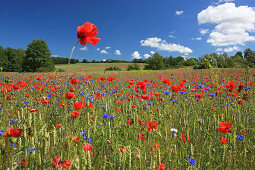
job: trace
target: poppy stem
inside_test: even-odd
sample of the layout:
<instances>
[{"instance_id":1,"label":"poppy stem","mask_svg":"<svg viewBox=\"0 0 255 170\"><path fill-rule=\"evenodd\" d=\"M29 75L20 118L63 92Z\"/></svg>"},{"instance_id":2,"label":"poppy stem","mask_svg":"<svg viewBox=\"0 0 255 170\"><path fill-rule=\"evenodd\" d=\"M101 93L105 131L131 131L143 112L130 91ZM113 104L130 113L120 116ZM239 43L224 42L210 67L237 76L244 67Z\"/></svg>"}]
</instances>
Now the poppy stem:
<instances>
[{"instance_id":1,"label":"poppy stem","mask_svg":"<svg viewBox=\"0 0 255 170\"><path fill-rule=\"evenodd\" d=\"M81 39L79 39L73 48L71 52L70 57L68 63L69 66L71 59L73 52L75 48L78 44L80 40Z\"/></svg>"}]
</instances>

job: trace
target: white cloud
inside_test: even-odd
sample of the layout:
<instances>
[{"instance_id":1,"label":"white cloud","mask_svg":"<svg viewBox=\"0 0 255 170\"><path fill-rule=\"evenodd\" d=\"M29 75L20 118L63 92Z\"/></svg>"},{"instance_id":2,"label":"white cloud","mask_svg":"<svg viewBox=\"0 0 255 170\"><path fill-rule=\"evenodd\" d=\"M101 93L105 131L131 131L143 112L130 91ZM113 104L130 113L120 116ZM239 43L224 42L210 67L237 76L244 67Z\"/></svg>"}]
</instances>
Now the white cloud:
<instances>
[{"instance_id":1,"label":"white cloud","mask_svg":"<svg viewBox=\"0 0 255 170\"><path fill-rule=\"evenodd\" d=\"M131 55L134 59L141 59L142 58L139 53L140 52L136 51Z\"/></svg>"},{"instance_id":2,"label":"white cloud","mask_svg":"<svg viewBox=\"0 0 255 170\"><path fill-rule=\"evenodd\" d=\"M109 53L105 50L101 50L100 53L108 54Z\"/></svg>"},{"instance_id":3,"label":"white cloud","mask_svg":"<svg viewBox=\"0 0 255 170\"><path fill-rule=\"evenodd\" d=\"M240 48L236 46L232 46L234 47L229 47L224 49L224 52L231 52L240 50Z\"/></svg>"},{"instance_id":4,"label":"white cloud","mask_svg":"<svg viewBox=\"0 0 255 170\"><path fill-rule=\"evenodd\" d=\"M106 47L105 48L105 49L109 49L112 48L108 46Z\"/></svg>"},{"instance_id":5,"label":"white cloud","mask_svg":"<svg viewBox=\"0 0 255 170\"><path fill-rule=\"evenodd\" d=\"M156 53L154 51L150 51L150 52L152 55Z\"/></svg>"},{"instance_id":6,"label":"white cloud","mask_svg":"<svg viewBox=\"0 0 255 170\"><path fill-rule=\"evenodd\" d=\"M60 57L62 56L56 55L50 55L53 57Z\"/></svg>"},{"instance_id":7,"label":"white cloud","mask_svg":"<svg viewBox=\"0 0 255 170\"><path fill-rule=\"evenodd\" d=\"M184 53L184 55L185 57L189 55L188 53Z\"/></svg>"},{"instance_id":8,"label":"white cloud","mask_svg":"<svg viewBox=\"0 0 255 170\"><path fill-rule=\"evenodd\" d=\"M217 48L216 51L223 51L223 49L221 48Z\"/></svg>"},{"instance_id":9,"label":"white cloud","mask_svg":"<svg viewBox=\"0 0 255 170\"><path fill-rule=\"evenodd\" d=\"M222 3L235 1L233 0L219 0L218 3Z\"/></svg>"},{"instance_id":10,"label":"white cloud","mask_svg":"<svg viewBox=\"0 0 255 170\"><path fill-rule=\"evenodd\" d=\"M148 57L150 57L152 56L148 54L144 54L144 56L147 60Z\"/></svg>"},{"instance_id":11,"label":"white cloud","mask_svg":"<svg viewBox=\"0 0 255 170\"><path fill-rule=\"evenodd\" d=\"M207 43L209 43L213 46L220 46L241 45L245 45L245 43L251 41L255 41L255 36L248 35L251 32L255 32L255 10L253 7L243 6L236 7L234 3L226 3L221 5L215 6L210 6L206 9L202 11L198 14L198 20L199 24L209 23L216 24L215 28L210 34L208 40L207 38Z\"/></svg>"},{"instance_id":12,"label":"white cloud","mask_svg":"<svg viewBox=\"0 0 255 170\"><path fill-rule=\"evenodd\" d=\"M89 49L85 46L85 47L79 49L82 50L87 50Z\"/></svg>"},{"instance_id":13,"label":"white cloud","mask_svg":"<svg viewBox=\"0 0 255 170\"><path fill-rule=\"evenodd\" d=\"M205 34L210 30L208 29L200 29L200 34L204 35Z\"/></svg>"},{"instance_id":14,"label":"white cloud","mask_svg":"<svg viewBox=\"0 0 255 170\"><path fill-rule=\"evenodd\" d=\"M101 60L104 61L106 61L106 59Z\"/></svg>"},{"instance_id":15,"label":"white cloud","mask_svg":"<svg viewBox=\"0 0 255 170\"><path fill-rule=\"evenodd\" d=\"M115 54L118 55L122 55L120 51L121 50L115 50Z\"/></svg>"},{"instance_id":16,"label":"white cloud","mask_svg":"<svg viewBox=\"0 0 255 170\"><path fill-rule=\"evenodd\" d=\"M168 35L169 38L174 38L176 37L172 35Z\"/></svg>"},{"instance_id":17,"label":"white cloud","mask_svg":"<svg viewBox=\"0 0 255 170\"><path fill-rule=\"evenodd\" d=\"M192 50L190 48L182 46L183 45L171 43L167 43L166 41L156 37L153 38L148 38L145 40L141 40L140 42L142 47L143 46L147 46L155 48L158 50L163 51L173 52L186 53L192 53Z\"/></svg>"},{"instance_id":18,"label":"white cloud","mask_svg":"<svg viewBox=\"0 0 255 170\"><path fill-rule=\"evenodd\" d=\"M100 48L95 49L98 51L100 51Z\"/></svg>"},{"instance_id":19,"label":"white cloud","mask_svg":"<svg viewBox=\"0 0 255 170\"><path fill-rule=\"evenodd\" d=\"M184 11L176 11L176 15L180 15L184 13Z\"/></svg>"},{"instance_id":20,"label":"white cloud","mask_svg":"<svg viewBox=\"0 0 255 170\"><path fill-rule=\"evenodd\" d=\"M202 40L202 38L200 37L196 37L198 38L192 38L192 40Z\"/></svg>"}]
</instances>

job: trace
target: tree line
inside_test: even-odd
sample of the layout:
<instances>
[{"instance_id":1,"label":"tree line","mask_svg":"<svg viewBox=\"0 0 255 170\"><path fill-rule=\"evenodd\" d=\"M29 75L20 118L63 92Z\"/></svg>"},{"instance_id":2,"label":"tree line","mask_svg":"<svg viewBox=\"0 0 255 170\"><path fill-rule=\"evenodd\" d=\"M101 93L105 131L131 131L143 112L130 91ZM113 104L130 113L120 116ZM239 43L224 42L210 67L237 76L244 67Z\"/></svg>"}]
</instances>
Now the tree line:
<instances>
[{"instance_id":1,"label":"tree line","mask_svg":"<svg viewBox=\"0 0 255 170\"><path fill-rule=\"evenodd\" d=\"M191 66L195 69L199 69L218 68L238 68L255 67L255 51L253 51L249 48L242 53L243 52L237 52L234 56L230 56L229 57L227 53L220 54L214 53L204 55L198 59L194 58L189 58L185 60L185 58L181 56L179 56L175 58L171 56L169 57L164 57L157 53L146 59L145 62L146 63L145 70L160 70L165 69L178 68L187 66Z\"/></svg>"},{"instance_id":2,"label":"tree line","mask_svg":"<svg viewBox=\"0 0 255 170\"><path fill-rule=\"evenodd\" d=\"M68 58L58 57L52 57L49 49L45 40L40 39L36 40L35 38L29 45L28 43L28 48L25 50L20 48L18 49L14 49L9 47L5 49L1 46L0 47L0 69L1 71L10 72L47 72L54 71L55 69L54 65L57 64L68 64L69 59ZM70 62L71 64L75 64L79 62L79 60L75 59L71 59Z\"/></svg>"}]
</instances>

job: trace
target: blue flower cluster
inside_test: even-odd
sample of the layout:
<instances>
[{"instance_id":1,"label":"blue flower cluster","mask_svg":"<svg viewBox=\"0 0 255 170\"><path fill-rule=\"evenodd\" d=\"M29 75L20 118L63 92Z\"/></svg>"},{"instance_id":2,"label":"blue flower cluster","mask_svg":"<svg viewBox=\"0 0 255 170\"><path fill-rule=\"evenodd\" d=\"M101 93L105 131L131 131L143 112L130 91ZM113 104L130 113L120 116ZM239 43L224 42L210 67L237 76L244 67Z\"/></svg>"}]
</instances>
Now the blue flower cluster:
<instances>
[{"instance_id":1,"label":"blue flower cluster","mask_svg":"<svg viewBox=\"0 0 255 170\"><path fill-rule=\"evenodd\" d=\"M191 158L189 158L188 161L191 165L196 165L196 160L195 160Z\"/></svg>"},{"instance_id":2,"label":"blue flower cluster","mask_svg":"<svg viewBox=\"0 0 255 170\"><path fill-rule=\"evenodd\" d=\"M92 137L87 138L87 136L86 132L82 132L79 134L83 136L83 140L88 140L90 143L92 141Z\"/></svg>"},{"instance_id":3,"label":"blue flower cluster","mask_svg":"<svg viewBox=\"0 0 255 170\"><path fill-rule=\"evenodd\" d=\"M236 136L238 140L239 139L240 141L244 140L244 136Z\"/></svg>"},{"instance_id":4,"label":"blue flower cluster","mask_svg":"<svg viewBox=\"0 0 255 170\"><path fill-rule=\"evenodd\" d=\"M36 149L37 148L30 149L32 148L29 148L25 151L31 152L31 153L35 151Z\"/></svg>"},{"instance_id":5,"label":"blue flower cluster","mask_svg":"<svg viewBox=\"0 0 255 170\"><path fill-rule=\"evenodd\" d=\"M116 117L116 116L109 115L107 114L103 114L103 118L107 118L108 119L112 118L112 119Z\"/></svg>"},{"instance_id":6,"label":"blue flower cluster","mask_svg":"<svg viewBox=\"0 0 255 170\"><path fill-rule=\"evenodd\" d=\"M19 123L19 121L16 121L12 119L10 119L10 124L17 123Z\"/></svg>"}]
</instances>

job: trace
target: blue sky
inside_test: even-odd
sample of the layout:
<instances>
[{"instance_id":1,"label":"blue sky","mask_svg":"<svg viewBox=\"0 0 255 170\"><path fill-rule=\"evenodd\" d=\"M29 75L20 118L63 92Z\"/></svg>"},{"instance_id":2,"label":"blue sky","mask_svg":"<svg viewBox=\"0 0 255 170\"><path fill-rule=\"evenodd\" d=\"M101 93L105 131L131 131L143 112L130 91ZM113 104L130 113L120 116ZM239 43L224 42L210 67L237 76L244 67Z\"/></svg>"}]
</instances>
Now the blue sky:
<instances>
[{"instance_id":1,"label":"blue sky","mask_svg":"<svg viewBox=\"0 0 255 170\"><path fill-rule=\"evenodd\" d=\"M121 59L130 60L141 57L144 59L154 53L152 52L157 52L165 57L174 56L185 56L185 58L194 57L198 58L207 53L215 52L220 53L227 52L232 55L247 48L255 49L255 5L254 0L148 0L71 0L8 0L0 2L0 45L4 47L21 48L26 49L28 44L34 39L45 39L53 56L69 57L71 51L77 40L77 26L81 26L86 22L90 22L96 25L99 31L96 37L101 38L100 42L94 46L89 44L85 46L78 45L74 51L72 58L93 60L114 59ZM85 50L80 50L85 47Z\"/></svg>"}]
</instances>

